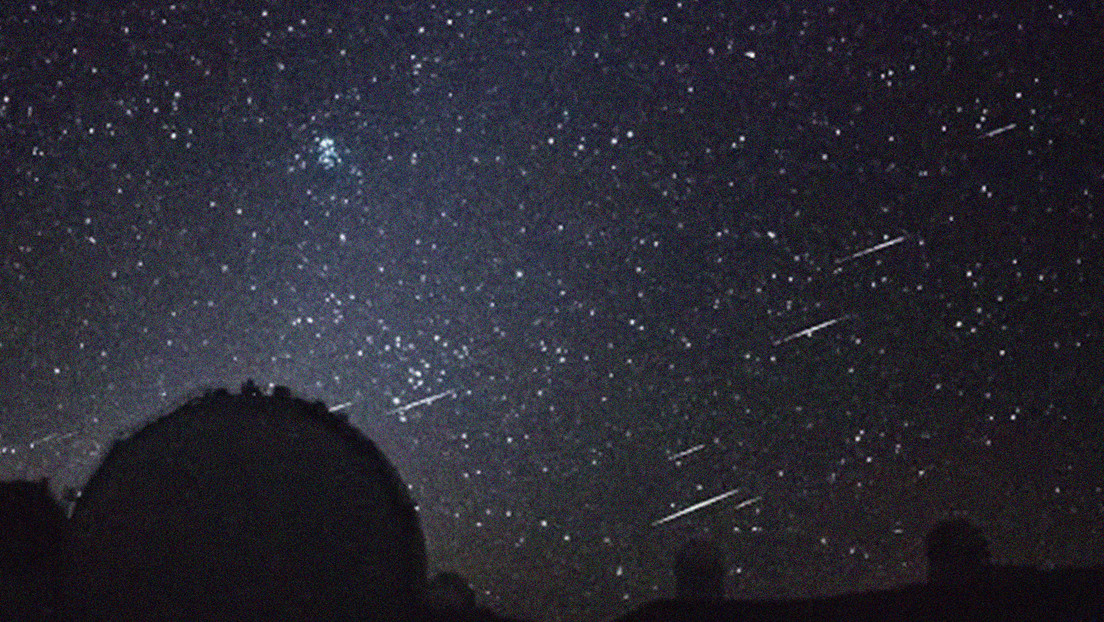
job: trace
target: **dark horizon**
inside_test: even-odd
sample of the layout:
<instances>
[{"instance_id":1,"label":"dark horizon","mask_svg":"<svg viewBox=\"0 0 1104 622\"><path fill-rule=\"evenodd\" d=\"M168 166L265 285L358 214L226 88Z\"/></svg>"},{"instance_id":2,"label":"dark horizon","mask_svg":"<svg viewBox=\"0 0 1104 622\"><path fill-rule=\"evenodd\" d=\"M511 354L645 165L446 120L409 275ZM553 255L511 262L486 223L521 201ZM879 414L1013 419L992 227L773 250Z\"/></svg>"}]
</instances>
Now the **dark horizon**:
<instances>
[{"instance_id":1,"label":"dark horizon","mask_svg":"<svg viewBox=\"0 0 1104 622\"><path fill-rule=\"evenodd\" d=\"M948 516L968 516L986 535L999 563L1048 567L1104 565L1104 330L1101 195L1104 190L1101 8L1088 4L898 2L885 5L619 2L601 6L553 3L477 9L467 4L227 8L203 4L113 4L83 10L25 2L0 18L0 125L8 164L0 173L0 479L49 477L58 492L81 483L116 437L209 387L237 386L249 377L337 407L390 458L418 504L431 568L455 570L472 582L482 603L507 616L544 612L548 620L606 619L674 590L669 559L689 538L712 537L731 559L733 596L824 595L918 583L924 575L921 540L930 527ZM578 576L593 577L588 589L572 590Z\"/></svg>"},{"instance_id":2,"label":"dark horizon","mask_svg":"<svg viewBox=\"0 0 1104 622\"><path fill-rule=\"evenodd\" d=\"M376 444L325 402L304 400L282 385L266 391L249 379L237 394L223 388L206 391L114 442L85 486L58 503L46 482L6 481L0 487L0 576L10 588L0 600L0 615L16 619L219 619L230 609L245 617L365 619L392 622L521 622L488 608L465 577L449 569L428 567L420 517L408 486ZM806 598L742 598L728 589L731 566L722 547L711 538L690 538L668 562L677 587L617 617L617 622L737 620L797 621L857 619L914 622L929 620L1086 620L1096 620L1104 611L1104 567L1047 569L994 563L988 538L969 518L955 516L933 525L923 539L926 575L924 583ZM585 591L593 577L577 576L575 589ZM525 620L541 620L540 612L527 612Z\"/></svg>"},{"instance_id":3,"label":"dark horizon","mask_svg":"<svg viewBox=\"0 0 1104 622\"><path fill-rule=\"evenodd\" d=\"M0 599L0 615L17 619L127 619L139 614L150 619L218 619L230 608L245 617L368 619L393 622L515 622L483 604L467 579L450 569L427 567L425 537L410 489L378 447L333 407L299 398L286 386L265 390L249 380L237 394L223 388L206 391L116 440L81 491L68 491L62 503L53 497L47 482L3 481L0 497L0 575L11 588ZM721 545L707 537L685 541L669 564L677 587L617 617L617 622L737 620L795 621L853 619L917 622L925 620L1096 620L1104 611L1104 567L1043 569L994 563L988 537L966 517L954 517L931 526L923 540L926 576L922 583L805 598L747 598L729 591L731 566ZM578 576L575 587L585 591L592 577ZM524 619L541 620L540 612L528 612Z\"/></svg>"},{"instance_id":4,"label":"dark horizon","mask_svg":"<svg viewBox=\"0 0 1104 622\"><path fill-rule=\"evenodd\" d=\"M800 612L788 614L802 616L803 607L814 607L813 611L850 611L854 608L870 607L868 600L899 593L910 599L923 595L923 590L930 586L929 567L925 557L924 540L931 535L931 528L954 519L973 523L970 517L959 512L948 511L942 514L943 518L925 531L926 536L916 543L917 559L913 560L920 572L918 578L899 583L868 586L839 586L832 592L781 592L777 589L767 589L760 593L742 591L740 581L744 565L740 559L728 560L725 568L724 593L733 611L757 612L761 615L784 614L793 610ZM1059 566L1020 561L994 556L986 562L1007 582L1031 582L1033 577L1060 576L1069 571L1090 571L1104 577L1104 563ZM127 441L167 417L208 396L227 391L221 387L203 387L190 392L187 396L177 400L172 407L124 429L107 445L92 468L91 477L101 467L115 445ZM617 603L616 607L606 602L605 609L614 612L600 619L611 619L637 610L646 611L650 603L670 601L676 594L675 575L671 567L676 550L672 549L668 557L661 586L654 589L651 597L633 604ZM504 612L485 599L485 594L476 593L476 602L497 616L507 614L536 622L555 618L540 618L536 612L514 610ZM52 497L64 508L71 508L82 488L74 486L61 491L46 478ZM335 408L320 400L309 400L338 419L352 423L354 418L343 412L346 408ZM576 585L577 591L559 595L569 600L585 593L590 578L583 576ZM1000 551L1006 548L998 542L991 542L983 529L978 528L988 549ZM455 570L452 566L430 563L427 578L438 572ZM288 389L276 385L260 385L261 392L278 394ZM242 386L242 394L255 390L250 380ZM874 605L873 611L880 611L885 605ZM587 619L588 614L582 613L580 619ZM685 542L674 542L676 548ZM429 545L432 551L434 543L430 540Z\"/></svg>"}]
</instances>

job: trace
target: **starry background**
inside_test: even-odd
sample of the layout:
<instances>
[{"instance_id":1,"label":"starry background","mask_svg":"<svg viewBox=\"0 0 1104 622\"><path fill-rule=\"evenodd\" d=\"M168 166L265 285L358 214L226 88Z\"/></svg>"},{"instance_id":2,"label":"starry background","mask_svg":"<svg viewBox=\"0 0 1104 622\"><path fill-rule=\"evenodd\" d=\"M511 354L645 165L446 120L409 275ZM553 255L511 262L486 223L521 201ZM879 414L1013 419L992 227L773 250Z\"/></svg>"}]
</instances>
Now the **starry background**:
<instances>
[{"instance_id":1,"label":"starry background","mask_svg":"<svg viewBox=\"0 0 1104 622\"><path fill-rule=\"evenodd\" d=\"M732 596L818 595L891 586L924 578L922 537L935 521L961 512L983 528L997 561L1051 566L1104 563L1102 248L1102 11L1098 3L618 2L349 4L98 4L30 1L6 11L0 36L0 445L0 476L51 479L57 491L80 486L115 438L208 387L275 383L336 406L383 447L412 489L426 532L432 569L456 569L501 613L564 621L607 617L673 591L669 559L686 537L709 534L726 550ZM732 497L658 526L668 514L727 491Z\"/></svg>"}]
</instances>

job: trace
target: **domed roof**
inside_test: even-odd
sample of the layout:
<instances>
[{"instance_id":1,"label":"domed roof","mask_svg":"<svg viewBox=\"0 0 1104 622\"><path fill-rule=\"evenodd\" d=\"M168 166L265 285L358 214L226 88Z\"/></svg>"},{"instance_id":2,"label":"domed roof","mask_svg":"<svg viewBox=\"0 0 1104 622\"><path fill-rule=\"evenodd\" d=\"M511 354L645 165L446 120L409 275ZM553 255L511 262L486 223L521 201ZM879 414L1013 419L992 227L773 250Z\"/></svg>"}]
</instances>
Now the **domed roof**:
<instances>
[{"instance_id":1,"label":"domed roof","mask_svg":"<svg viewBox=\"0 0 1104 622\"><path fill-rule=\"evenodd\" d=\"M218 390L186 404L112 447L73 508L74 557L80 570L74 576L74 591L85 595L77 606L91 617L124 619L137 610L145 617L207 619L224 617L229 610L236 617L402 619L421 598L426 572L425 545L414 506L397 472L375 445L342 418L329 412L321 403L302 402L280 387L269 397L248 383L239 396Z\"/></svg>"}]
</instances>

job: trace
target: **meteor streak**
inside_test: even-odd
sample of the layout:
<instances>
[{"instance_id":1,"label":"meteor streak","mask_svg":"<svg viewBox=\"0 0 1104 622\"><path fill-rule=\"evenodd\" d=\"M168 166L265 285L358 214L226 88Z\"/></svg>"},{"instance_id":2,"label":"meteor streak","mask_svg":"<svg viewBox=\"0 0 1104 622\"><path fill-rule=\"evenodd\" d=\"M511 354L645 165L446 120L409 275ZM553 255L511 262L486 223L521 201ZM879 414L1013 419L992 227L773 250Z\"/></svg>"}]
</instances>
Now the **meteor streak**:
<instances>
[{"instance_id":1,"label":"meteor streak","mask_svg":"<svg viewBox=\"0 0 1104 622\"><path fill-rule=\"evenodd\" d=\"M990 131L984 134L983 137L987 138L995 136L1015 128L1017 127L1017 123L1012 123L1007 125Z\"/></svg>"},{"instance_id":2,"label":"meteor streak","mask_svg":"<svg viewBox=\"0 0 1104 622\"><path fill-rule=\"evenodd\" d=\"M683 451L682 451L670 456L668 459L669 461L673 461L686 456L692 454L705 448L705 444L700 444Z\"/></svg>"},{"instance_id":3,"label":"meteor streak","mask_svg":"<svg viewBox=\"0 0 1104 622\"><path fill-rule=\"evenodd\" d=\"M328 410L331 412L337 412L346 408L354 404L350 400L349 402L345 402L332 407Z\"/></svg>"},{"instance_id":4,"label":"meteor streak","mask_svg":"<svg viewBox=\"0 0 1104 622\"><path fill-rule=\"evenodd\" d=\"M889 247L900 243L905 240L908 236L901 236L894 239L865 249L843 258L835 260L836 264L844 263L865 255L882 250Z\"/></svg>"},{"instance_id":5,"label":"meteor streak","mask_svg":"<svg viewBox=\"0 0 1104 622\"><path fill-rule=\"evenodd\" d=\"M812 334L827 327L849 318L849 315L845 315L821 323L789 335L779 340L774 341L772 345L777 346L802 336L812 336Z\"/></svg>"},{"instance_id":6,"label":"meteor streak","mask_svg":"<svg viewBox=\"0 0 1104 622\"><path fill-rule=\"evenodd\" d=\"M56 440L63 440L71 437L75 435L75 432L71 432L60 436L56 433L51 433L46 436L31 442L28 446L29 449L34 449L38 445Z\"/></svg>"},{"instance_id":7,"label":"meteor streak","mask_svg":"<svg viewBox=\"0 0 1104 622\"><path fill-rule=\"evenodd\" d=\"M387 412L387 414L399 414L422 405L430 404L447 396L455 396L455 389L450 389L445 391L410 403L399 407Z\"/></svg>"},{"instance_id":8,"label":"meteor streak","mask_svg":"<svg viewBox=\"0 0 1104 622\"><path fill-rule=\"evenodd\" d=\"M737 493L739 489L734 489L729 491L687 507L663 518L653 522L651 525L655 527L665 523L671 521L719 502ZM741 509L762 500L762 496L757 496L746 500L738 504L734 509Z\"/></svg>"}]
</instances>

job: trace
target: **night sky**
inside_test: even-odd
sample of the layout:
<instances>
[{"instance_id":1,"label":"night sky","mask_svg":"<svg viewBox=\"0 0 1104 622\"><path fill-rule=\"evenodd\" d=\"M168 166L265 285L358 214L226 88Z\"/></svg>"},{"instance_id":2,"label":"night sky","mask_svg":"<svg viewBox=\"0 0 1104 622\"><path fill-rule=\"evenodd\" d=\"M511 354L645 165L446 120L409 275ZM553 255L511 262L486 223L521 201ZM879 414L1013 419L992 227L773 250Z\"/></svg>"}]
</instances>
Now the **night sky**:
<instances>
[{"instance_id":1,"label":"night sky","mask_svg":"<svg viewBox=\"0 0 1104 622\"><path fill-rule=\"evenodd\" d=\"M482 602L501 613L551 620L594 620L673 592L671 555L689 536L710 535L731 563L730 596L827 595L923 580L923 534L942 517L965 514L989 537L995 561L1044 566L1104 563L1104 223L1096 210L1104 189L1104 22L1099 4L1017 2L637 2L325 3L298 6L188 2L170 5L22 3L0 19L0 477L50 478L57 490L80 486L116 437L211 387L279 384L338 409L382 447L411 487L426 533L431 570L456 569L473 583ZM674 512L726 493L724 500L656 525Z\"/></svg>"}]
</instances>

